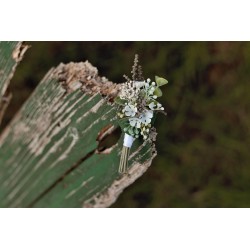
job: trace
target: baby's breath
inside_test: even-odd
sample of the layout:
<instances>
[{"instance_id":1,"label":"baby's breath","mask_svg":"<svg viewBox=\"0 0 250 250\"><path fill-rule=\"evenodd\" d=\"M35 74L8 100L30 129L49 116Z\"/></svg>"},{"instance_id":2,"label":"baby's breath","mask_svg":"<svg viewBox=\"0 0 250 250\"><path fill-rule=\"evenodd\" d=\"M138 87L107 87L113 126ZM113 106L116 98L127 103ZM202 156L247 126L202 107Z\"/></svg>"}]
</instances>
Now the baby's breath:
<instances>
[{"instance_id":1,"label":"baby's breath","mask_svg":"<svg viewBox=\"0 0 250 250\"><path fill-rule=\"evenodd\" d=\"M156 76L155 81L151 81L151 79L144 80L141 67L139 64L138 55L136 55L135 58L131 73L132 73L132 80L128 77L124 75L127 81L121 85L119 95L115 100L118 105L119 103L118 109L117 116L122 122L120 123L122 128L124 132L136 138L142 136L144 140L148 139L151 131L152 131L152 123L157 112L163 112L164 109L161 104L157 100L162 94L160 87L166 84L167 80L163 78Z\"/></svg>"},{"instance_id":2,"label":"baby's breath","mask_svg":"<svg viewBox=\"0 0 250 250\"><path fill-rule=\"evenodd\" d=\"M162 104L157 101L158 97L162 96L161 86L167 84L167 80L157 76L155 78L155 82L150 80L149 78L145 81L142 75L142 70L139 64L138 55L136 55L132 69L132 80L128 77L124 75L124 76L127 81L121 85L119 95L113 100L118 104L117 117L121 127L125 134L124 139L119 168L120 173L127 173L129 151L135 138L142 137L144 141L143 145L150 141L153 147L152 149L154 152L153 140L154 142L157 134L155 129L152 125L157 111L164 113L163 110Z\"/></svg>"},{"instance_id":3,"label":"baby's breath","mask_svg":"<svg viewBox=\"0 0 250 250\"><path fill-rule=\"evenodd\" d=\"M119 118L124 118L128 120L123 129L127 133L137 138L141 135L145 141L149 136L152 120L155 114L155 111L159 111L164 109L160 103L156 101L157 97L155 91L157 87L155 82L152 82L148 77L147 81L132 81L130 80L122 84L121 89L119 96L120 99L123 100L123 104L119 106L119 110L117 114Z\"/></svg>"}]
</instances>

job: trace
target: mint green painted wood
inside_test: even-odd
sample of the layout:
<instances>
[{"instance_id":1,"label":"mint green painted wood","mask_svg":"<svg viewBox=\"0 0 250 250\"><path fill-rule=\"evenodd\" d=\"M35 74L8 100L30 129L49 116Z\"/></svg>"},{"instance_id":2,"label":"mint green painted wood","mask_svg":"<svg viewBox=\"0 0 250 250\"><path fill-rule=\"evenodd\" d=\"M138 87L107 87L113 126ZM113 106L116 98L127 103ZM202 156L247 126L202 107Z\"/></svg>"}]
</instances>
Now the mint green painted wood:
<instances>
[{"instance_id":1,"label":"mint green painted wood","mask_svg":"<svg viewBox=\"0 0 250 250\"><path fill-rule=\"evenodd\" d=\"M110 121L115 115L115 108L107 103L103 95L109 93L116 94L116 85L97 75L97 69L87 62L64 65L62 64L56 68L49 71L0 138L0 207L106 207L112 204L125 187L129 185L142 174L149 167L154 156L150 143L143 146L139 140L132 146L130 163L131 167L128 175L120 176L117 170L119 163L119 157L122 141L122 137L117 144L100 154L97 149L98 145L96 139L101 130L111 123L115 129L116 125Z\"/></svg>"}]
</instances>

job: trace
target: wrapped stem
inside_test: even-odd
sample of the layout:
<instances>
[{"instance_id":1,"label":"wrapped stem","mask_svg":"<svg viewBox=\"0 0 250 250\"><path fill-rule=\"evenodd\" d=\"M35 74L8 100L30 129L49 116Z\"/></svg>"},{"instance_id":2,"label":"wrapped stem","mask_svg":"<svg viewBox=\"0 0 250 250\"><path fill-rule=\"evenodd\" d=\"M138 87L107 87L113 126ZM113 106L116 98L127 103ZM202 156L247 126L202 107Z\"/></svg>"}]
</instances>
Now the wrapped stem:
<instances>
[{"instance_id":1,"label":"wrapped stem","mask_svg":"<svg viewBox=\"0 0 250 250\"><path fill-rule=\"evenodd\" d=\"M121 154L119 169L119 173L123 174L126 173L127 173L128 165L128 160L130 148L125 146L123 146Z\"/></svg>"},{"instance_id":2,"label":"wrapped stem","mask_svg":"<svg viewBox=\"0 0 250 250\"><path fill-rule=\"evenodd\" d=\"M133 143L134 139L133 137L127 134L125 134L124 139L123 146L121 154L120 162L119 167L119 173L123 173L121 174L127 173L128 167L128 160L130 149Z\"/></svg>"}]
</instances>

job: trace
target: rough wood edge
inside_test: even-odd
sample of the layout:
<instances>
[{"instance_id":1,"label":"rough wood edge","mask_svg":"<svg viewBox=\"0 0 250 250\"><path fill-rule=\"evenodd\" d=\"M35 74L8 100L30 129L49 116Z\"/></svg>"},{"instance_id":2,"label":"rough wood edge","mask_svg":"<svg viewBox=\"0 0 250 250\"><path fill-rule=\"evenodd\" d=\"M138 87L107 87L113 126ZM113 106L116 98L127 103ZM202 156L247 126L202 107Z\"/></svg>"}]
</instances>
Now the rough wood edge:
<instances>
[{"instance_id":1,"label":"rough wood edge","mask_svg":"<svg viewBox=\"0 0 250 250\"><path fill-rule=\"evenodd\" d=\"M12 68L11 72L8 77L3 86L1 90L1 97L2 99L5 95L11 80L15 72L17 66L23 58L24 54L30 46L26 45L25 46L23 42L18 42L15 48L12 53L12 59L16 62Z\"/></svg>"},{"instance_id":2,"label":"rough wood edge","mask_svg":"<svg viewBox=\"0 0 250 250\"><path fill-rule=\"evenodd\" d=\"M12 93L7 93L9 94L5 94L7 95L3 97L0 101L0 125L1 125L4 115L9 104L12 98Z\"/></svg>"},{"instance_id":3,"label":"rough wood edge","mask_svg":"<svg viewBox=\"0 0 250 250\"><path fill-rule=\"evenodd\" d=\"M22 60L25 53L30 46L26 45L25 46L23 42L18 42L15 47L15 48L12 53L11 57L13 58L16 63L14 64L8 77L4 83L1 90L0 103L0 126L2 121L6 110L12 98L12 93L8 93L8 89L11 79L12 79L15 72L16 68L20 62Z\"/></svg>"},{"instance_id":4,"label":"rough wood edge","mask_svg":"<svg viewBox=\"0 0 250 250\"><path fill-rule=\"evenodd\" d=\"M99 93L103 96L107 97L111 100L118 94L119 88L119 84L116 84L110 81L105 77L99 76L97 68L87 61L81 62L76 63L72 62L65 64L61 63L58 67L54 69L53 73L54 77L58 79L62 87L66 89L67 93L70 93L78 89L80 89L85 93L92 95Z\"/></svg>"},{"instance_id":5,"label":"rough wood edge","mask_svg":"<svg viewBox=\"0 0 250 250\"><path fill-rule=\"evenodd\" d=\"M66 90L64 94L70 93L78 89L90 95L93 95L97 93L101 94L105 100L110 101L116 96L119 90L119 84L115 84L104 77L100 77L98 74L98 70L94 67L87 61L86 62L74 63L73 62L66 64L62 63L55 68L53 68L46 74L44 78L46 78L49 76L57 79L59 84ZM147 161L142 164L136 161L129 170L128 174L122 176L114 181L104 192L100 192L84 202L82 206L85 207L97 207L99 208L104 207L108 207L115 202L124 189L130 185L144 173L150 166L154 157L157 155L156 151L152 150L153 154ZM7 126L1 136L1 142L6 137L11 126ZM12 121L13 122L20 118L20 112L18 112Z\"/></svg>"},{"instance_id":6,"label":"rough wood edge","mask_svg":"<svg viewBox=\"0 0 250 250\"><path fill-rule=\"evenodd\" d=\"M105 77L99 76L97 68L87 61L83 63L78 63L60 64L58 68L54 72L59 75L60 82L65 89L69 92L75 91L76 89L80 88L82 91L91 95L98 93L102 95L107 100L112 102L117 95L120 89L120 85L114 83L110 81ZM82 206L85 208L101 208L108 207L113 204L124 190L127 187L137 180L141 176L145 173L150 166L157 153L154 143L152 146L152 154L150 158L143 164L135 162L129 170L128 173L115 180L107 190L96 195L84 202ZM114 131L114 127L112 125L109 129L105 128L105 132L101 130L97 139L102 140L106 135L106 133L110 134ZM106 151L101 153L110 153L113 147L106 149ZM84 69L84 75L82 69Z\"/></svg>"},{"instance_id":7,"label":"rough wood edge","mask_svg":"<svg viewBox=\"0 0 250 250\"><path fill-rule=\"evenodd\" d=\"M138 163L140 162L135 162L129 170L127 174L125 174L120 178L115 180L112 184L107 190L100 194L98 194L85 201L83 204L83 208L105 208L110 206L116 201L119 196L124 190L127 187L137 180L138 178L144 174L151 165L152 161L156 156L157 154L155 150L150 159L149 159L143 164Z\"/></svg>"},{"instance_id":8,"label":"rough wood edge","mask_svg":"<svg viewBox=\"0 0 250 250\"><path fill-rule=\"evenodd\" d=\"M119 90L119 84L116 84L110 81L105 77L99 76L97 68L87 61L83 62L71 62L66 64L60 63L57 67L53 67L48 71L40 82L44 82L47 78L51 78L56 79L61 87L66 90L64 96L70 93L79 89L84 93L91 95L98 93L102 95L108 101L112 101L117 94ZM21 109L19 109L9 124L3 130L0 135L0 147L3 143L3 142L8 135L11 129L11 125L17 122L21 115ZM30 97L31 99L33 94L32 93ZM19 57L19 61L21 60Z\"/></svg>"},{"instance_id":9,"label":"rough wood edge","mask_svg":"<svg viewBox=\"0 0 250 250\"><path fill-rule=\"evenodd\" d=\"M152 154L150 158L143 164L135 162L129 170L128 173L115 180L105 191L95 195L89 199L84 202L82 206L85 208L101 208L108 207L113 204L124 190L127 187L137 180L141 176L143 175L150 166L154 158L157 154L154 143L152 146ZM59 73L63 75L62 80L62 85L66 88L68 92L74 91L76 86L84 92L89 93L90 95L98 93L112 101L114 97L116 97L119 91L119 85L113 83L109 81L104 77L98 76L98 72L97 68L93 67L87 60L85 63L85 67L89 68L90 75L89 75L82 81L80 80L81 85L76 84L68 74L73 73L71 72L72 62L66 65L62 65L64 73Z\"/></svg>"}]
</instances>

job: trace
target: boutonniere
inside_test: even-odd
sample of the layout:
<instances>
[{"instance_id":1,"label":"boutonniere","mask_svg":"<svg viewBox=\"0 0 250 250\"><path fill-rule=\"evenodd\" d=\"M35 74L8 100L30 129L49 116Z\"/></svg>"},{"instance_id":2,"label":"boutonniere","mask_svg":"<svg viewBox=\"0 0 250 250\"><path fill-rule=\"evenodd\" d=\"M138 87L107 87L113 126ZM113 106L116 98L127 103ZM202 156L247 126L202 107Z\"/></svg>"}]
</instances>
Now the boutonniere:
<instances>
[{"instance_id":1,"label":"boutonniere","mask_svg":"<svg viewBox=\"0 0 250 250\"><path fill-rule=\"evenodd\" d=\"M118 95L114 100L117 106L117 116L118 122L123 132L125 133L124 138L119 167L119 173L126 173L128 168L128 158L130 149L135 139L141 138L145 141L151 139L153 134L155 135L155 129L153 125L157 112L161 112L165 113L162 104L158 102L157 98L162 96L162 90L159 88L168 83L168 81L161 77L155 76L155 81L151 81L151 79L144 80L142 73L142 69L138 62L138 55L135 55L134 65L133 65L131 73L132 73L132 80L126 76L124 76L127 81L120 86L120 90Z\"/></svg>"}]
</instances>

